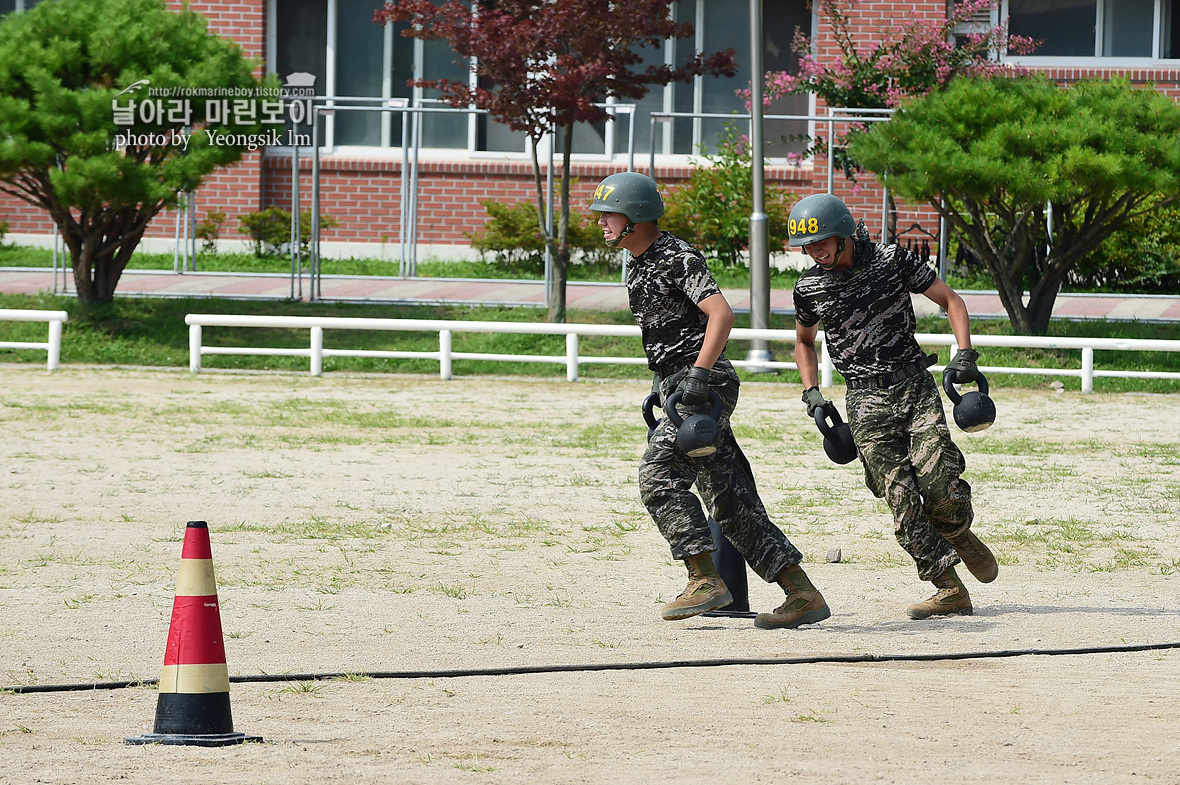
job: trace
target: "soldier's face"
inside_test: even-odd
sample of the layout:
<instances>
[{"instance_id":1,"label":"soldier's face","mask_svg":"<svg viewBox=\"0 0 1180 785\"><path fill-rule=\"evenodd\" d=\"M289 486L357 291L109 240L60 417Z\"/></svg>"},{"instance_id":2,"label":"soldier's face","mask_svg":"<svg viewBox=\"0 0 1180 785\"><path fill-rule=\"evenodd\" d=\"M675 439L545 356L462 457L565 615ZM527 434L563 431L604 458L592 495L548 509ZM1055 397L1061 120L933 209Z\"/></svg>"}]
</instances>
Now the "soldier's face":
<instances>
[{"instance_id":1,"label":"soldier's face","mask_svg":"<svg viewBox=\"0 0 1180 785\"><path fill-rule=\"evenodd\" d=\"M627 225L627 217L621 213L605 212L600 212L597 223L602 229L605 243L612 247L618 243L622 238Z\"/></svg>"},{"instance_id":2,"label":"soldier's face","mask_svg":"<svg viewBox=\"0 0 1180 785\"><path fill-rule=\"evenodd\" d=\"M832 270L839 262L837 255L838 241L837 237L829 237L817 242L803 246L803 251L825 270Z\"/></svg>"}]
</instances>

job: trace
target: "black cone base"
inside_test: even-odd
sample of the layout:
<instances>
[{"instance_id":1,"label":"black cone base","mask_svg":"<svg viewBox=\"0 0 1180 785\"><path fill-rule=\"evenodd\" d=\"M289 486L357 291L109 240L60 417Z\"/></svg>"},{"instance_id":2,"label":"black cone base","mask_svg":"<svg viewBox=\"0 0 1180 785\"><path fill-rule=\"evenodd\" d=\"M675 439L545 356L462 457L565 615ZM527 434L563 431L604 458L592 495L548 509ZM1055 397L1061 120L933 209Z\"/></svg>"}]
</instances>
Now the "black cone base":
<instances>
[{"instance_id":1,"label":"black cone base","mask_svg":"<svg viewBox=\"0 0 1180 785\"><path fill-rule=\"evenodd\" d=\"M149 733L138 737L125 737L125 743L129 745L142 745L151 744L218 747L252 742L260 743L264 740L259 736L251 736L241 733L209 734L165 734Z\"/></svg>"},{"instance_id":2,"label":"black cone base","mask_svg":"<svg viewBox=\"0 0 1180 785\"><path fill-rule=\"evenodd\" d=\"M263 738L234 732L228 692L208 693L159 693L153 732L142 736L125 738L126 744L158 744L215 747L252 742L261 742Z\"/></svg>"}]
</instances>

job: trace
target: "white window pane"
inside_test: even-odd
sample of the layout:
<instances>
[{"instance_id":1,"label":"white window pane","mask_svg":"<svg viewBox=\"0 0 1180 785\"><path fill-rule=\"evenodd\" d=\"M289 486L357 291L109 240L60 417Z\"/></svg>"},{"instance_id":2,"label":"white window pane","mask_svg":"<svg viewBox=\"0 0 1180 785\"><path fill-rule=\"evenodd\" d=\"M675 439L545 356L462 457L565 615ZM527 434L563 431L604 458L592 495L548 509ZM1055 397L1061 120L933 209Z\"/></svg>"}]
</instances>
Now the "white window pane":
<instances>
[{"instance_id":1,"label":"white window pane","mask_svg":"<svg viewBox=\"0 0 1180 785\"><path fill-rule=\"evenodd\" d=\"M1155 0L1104 0L1103 37L1103 56L1120 57L1151 57Z\"/></svg>"},{"instance_id":2,"label":"white window pane","mask_svg":"<svg viewBox=\"0 0 1180 785\"><path fill-rule=\"evenodd\" d=\"M1091 57L1095 56L1095 31L1097 15L1097 3L1093 0L1009 0L1009 34L1037 39L1043 41L1033 54L1037 56L1060 56Z\"/></svg>"},{"instance_id":3,"label":"white window pane","mask_svg":"<svg viewBox=\"0 0 1180 785\"><path fill-rule=\"evenodd\" d=\"M1167 59L1180 59L1180 0L1164 0L1162 9L1161 36L1161 46L1160 57Z\"/></svg>"},{"instance_id":4,"label":"white window pane","mask_svg":"<svg viewBox=\"0 0 1180 785\"><path fill-rule=\"evenodd\" d=\"M804 0L764 0L763 18L764 70L770 72L784 71L797 74L799 57L791 49L797 29L809 36L811 25L811 15ZM801 153L808 147L805 137L808 126L807 121L778 121L766 120L764 126L765 154L770 157L784 157L789 153ZM808 94L795 94L777 100L764 110L767 115L805 115L809 107Z\"/></svg>"},{"instance_id":5,"label":"white window pane","mask_svg":"<svg viewBox=\"0 0 1180 785\"><path fill-rule=\"evenodd\" d=\"M382 71L384 40L384 29L372 21L374 11L384 5L378 0L338 0L337 15L337 33L336 96L380 97L382 92ZM335 144L380 146L381 115L375 111L337 111L335 122Z\"/></svg>"},{"instance_id":6,"label":"white window pane","mask_svg":"<svg viewBox=\"0 0 1180 785\"><path fill-rule=\"evenodd\" d=\"M423 114L422 131L422 146L432 148L467 149L468 122L466 113L443 114ZM468 78L468 70L465 64L457 62L457 56L445 41L424 41L423 46L423 79L447 79L466 82ZM438 98L438 91L424 91L424 98ZM431 107L444 107L448 105L431 103Z\"/></svg>"},{"instance_id":7,"label":"white window pane","mask_svg":"<svg viewBox=\"0 0 1180 785\"><path fill-rule=\"evenodd\" d=\"M284 0L276 4L276 62L278 74L283 77L295 72L308 72L316 76L315 87L317 94L323 94L325 73L326 51L327 0Z\"/></svg>"},{"instance_id":8,"label":"white window pane","mask_svg":"<svg viewBox=\"0 0 1180 785\"><path fill-rule=\"evenodd\" d=\"M744 102L737 97L736 90L749 87L751 71L750 44L750 3L746 0L707 0L705 5L704 50L707 54L733 48L737 57L737 75L732 78L707 77L701 80L702 98L702 112L707 113L746 113ZM701 144L709 151L715 150L718 141L723 138L726 125L736 125L742 134L748 133L749 125L747 120L706 119L702 123Z\"/></svg>"}]
</instances>

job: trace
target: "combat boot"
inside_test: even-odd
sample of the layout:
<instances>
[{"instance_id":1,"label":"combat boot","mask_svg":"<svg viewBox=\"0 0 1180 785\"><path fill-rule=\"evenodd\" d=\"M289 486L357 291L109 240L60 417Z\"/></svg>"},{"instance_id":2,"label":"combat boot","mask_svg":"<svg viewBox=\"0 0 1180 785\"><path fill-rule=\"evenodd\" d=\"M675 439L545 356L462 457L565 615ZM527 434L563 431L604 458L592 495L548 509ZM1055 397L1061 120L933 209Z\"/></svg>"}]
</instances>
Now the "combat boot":
<instances>
[{"instance_id":1,"label":"combat boot","mask_svg":"<svg viewBox=\"0 0 1180 785\"><path fill-rule=\"evenodd\" d=\"M783 570L775 580L786 591L786 601L772 612L757 614L754 625L764 629L794 628L804 624L819 622L830 617L830 610L821 593L814 587L806 574L799 565L794 565Z\"/></svg>"},{"instance_id":2,"label":"combat boot","mask_svg":"<svg viewBox=\"0 0 1180 785\"><path fill-rule=\"evenodd\" d=\"M931 580L939 590L927 600L911 605L908 609L908 615L913 619L924 619L937 615L971 615L974 610L967 590L957 575L952 566Z\"/></svg>"},{"instance_id":3,"label":"combat boot","mask_svg":"<svg viewBox=\"0 0 1180 785\"><path fill-rule=\"evenodd\" d=\"M995 580L998 574L998 566L995 558L991 551L968 529L960 535L946 538L973 576L982 583L989 583Z\"/></svg>"},{"instance_id":4,"label":"combat boot","mask_svg":"<svg viewBox=\"0 0 1180 785\"><path fill-rule=\"evenodd\" d=\"M662 611L662 617L666 620L678 620L687 618L732 604L733 598L725 583L716 571L710 552L705 552L684 560L690 577L686 589L674 600L664 605Z\"/></svg>"}]
</instances>

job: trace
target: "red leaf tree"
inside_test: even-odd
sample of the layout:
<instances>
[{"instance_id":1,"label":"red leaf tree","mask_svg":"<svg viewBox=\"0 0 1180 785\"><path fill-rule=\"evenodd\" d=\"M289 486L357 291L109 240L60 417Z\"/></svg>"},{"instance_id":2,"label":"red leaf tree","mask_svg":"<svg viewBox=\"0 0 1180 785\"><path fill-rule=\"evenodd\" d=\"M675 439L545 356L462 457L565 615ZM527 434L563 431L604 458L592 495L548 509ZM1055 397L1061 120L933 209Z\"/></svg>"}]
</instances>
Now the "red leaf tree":
<instances>
[{"instance_id":1,"label":"red leaf tree","mask_svg":"<svg viewBox=\"0 0 1180 785\"><path fill-rule=\"evenodd\" d=\"M699 75L732 76L737 72L733 49L709 55L698 54L679 65L644 65L644 51L660 52L666 39L691 38L693 26L671 22L670 6L679 0L537 0L500 0L467 4L453 0L437 5L431 0L393 0L374 14L376 23L408 22L403 36L447 42L458 57L466 58L479 78L477 86L451 80L415 80L410 84L439 91L442 99L455 107L473 106L487 111L493 119L529 136L531 143L538 220L553 260L554 283L548 304L550 321L564 322L566 309L566 284L571 251L568 239L570 204L570 161L574 124L606 122L613 118L601 105L608 98L638 100L653 87L690 80ZM562 141L559 210L554 234L548 231L541 164L536 150L545 136L559 130Z\"/></svg>"}]
</instances>

